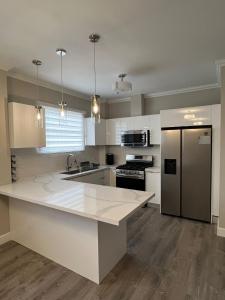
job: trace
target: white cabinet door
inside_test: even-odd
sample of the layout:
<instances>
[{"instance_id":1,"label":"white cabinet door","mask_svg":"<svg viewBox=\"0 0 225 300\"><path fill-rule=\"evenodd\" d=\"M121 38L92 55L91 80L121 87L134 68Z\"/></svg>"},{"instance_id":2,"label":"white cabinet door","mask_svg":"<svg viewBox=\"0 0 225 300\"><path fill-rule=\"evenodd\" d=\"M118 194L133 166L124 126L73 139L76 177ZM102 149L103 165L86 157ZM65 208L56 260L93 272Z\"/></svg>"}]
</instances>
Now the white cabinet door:
<instances>
[{"instance_id":1,"label":"white cabinet door","mask_svg":"<svg viewBox=\"0 0 225 300\"><path fill-rule=\"evenodd\" d=\"M88 183L102 185L106 185L107 183L107 181L105 177L105 172L103 169L102 171L98 171L90 174L77 177L76 177L72 179L74 181Z\"/></svg>"},{"instance_id":2,"label":"white cabinet door","mask_svg":"<svg viewBox=\"0 0 225 300\"><path fill-rule=\"evenodd\" d=\"M146 191L153 192L155 193L155 195L150 201L150 203L160 204L161 202L161 177L160 173L158 173L146 172Z\"/></svg>"},{"instance_id":3,"label":"white cabinet door","mask_svg":"<svg viewBox=\"0 0 225 300\"><path fill-rule=\"evenodd\" d=\"M151 115L150 121L151 123L150 127L151 137L151 144L155 145L160 145L161 143L161 132L160 119L160 115L158 114L156 115Z\"/></svg>"},{"instance_id":4,"label":"white cabinet door","mask_svg":"<svg viewBox=\"0 0 225 300\"><path fill-rule=\"evenodd\" d=\"M95 145L106 145L106 120L102 118L100 123L96 123L95 128Z\"/></svg>"},{"instance_id":5,"label":"white cabinet door","mask_svg":"<svg viewBox=\"0 0 225 300\"><path fill-rule=\"evenodd\" d=\"M106 144L109 145L115 145L115 120L117 119L109 119L107 120L106 121Z\"/></svg>"},{"instance_id":6,"label":"white cabinet door","mask_svg":"<svg viewBox=\"0 0 225 300\"><path fill-rule=\"evenodd\" d=\"M160 111L161 125L161 127L176 127L185 126L206 125L210 125L212 124L211 115L211 105L207 106L191 107L186 108L165 110Z\"/></svg>"},{"instance_id":7,"label":"white cabinet door","mask_svg":"<svg viewBox=\"0 0 225 300\"><path fill-rule=\"evenodd\" d=\"M85 145L89 146L102 145L106 145L106 120L102 118L100 123L96 123L91 119L93 118L85 118Z\"/></svg>"},{"instance_id":8,"label":"white cabinet door","mask_svg":"<svg viewBox=\"0 0 225 300\"><path fill-rule=\"evenodd\" d=\"M114 168L110 168L109 173L109 185L115 187L116 187L116 169Z\"/></svg>"},{"instance_id":9,"label":"white cabinet door","mask_svg":"<svg viewBox=\"0 0 225 300\"><path fill-rule=\"evenodd\" d=\"M91 118L85 118L85 145L86 145L90 146L95 145L95 124L92 120Z\"/></svg>"},{"instance_id":10,"label":"white cabinet door","mask_svg":"<svg viewBox=\"0 0 225 300\"><path fill-rule=\"evenodd\" d=\"M121 143L121 133L124 129L124 121L122 124L121 119L108 119L106 122L106 144L109 145L120 145Z\"/></svg>"},{"instance_id":11,"label":"white cabinet door","mask_svg":"<svg viewBox=\"0 0 225 300\"><path fill-rule=\"evenodd\" d=\"M21 103L10 102L8 105L9 119L9 124L10 146L12 148L37 148L46 146L45 129L45 123L43 119L43 128L39 127L37 123L37 111L35 107L30 105L21 104ZM42 113L43 117L44 119L44 113Z\"/></svg>"}]
</instances>

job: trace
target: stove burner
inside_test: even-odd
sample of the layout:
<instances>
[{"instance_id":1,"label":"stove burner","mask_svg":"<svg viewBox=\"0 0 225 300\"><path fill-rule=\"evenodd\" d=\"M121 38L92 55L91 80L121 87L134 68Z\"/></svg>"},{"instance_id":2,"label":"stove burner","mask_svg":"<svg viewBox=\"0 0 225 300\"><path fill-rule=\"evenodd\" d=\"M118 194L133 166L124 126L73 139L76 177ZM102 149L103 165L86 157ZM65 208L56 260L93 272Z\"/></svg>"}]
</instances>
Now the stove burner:
<instances>
[{"instance_id":1,"label":"stove burner","mask_svg":"<svg viewBox=\"0 0 225 300\"><path fill-rule=\"evenodd\" d=\"M118 166L116 169L127 170L134 170L143 171L146 169L144 168L152 167L152 163L135 163L137 162L133 163L129 162L123 165Z\"/></svg>"}]
</instances>

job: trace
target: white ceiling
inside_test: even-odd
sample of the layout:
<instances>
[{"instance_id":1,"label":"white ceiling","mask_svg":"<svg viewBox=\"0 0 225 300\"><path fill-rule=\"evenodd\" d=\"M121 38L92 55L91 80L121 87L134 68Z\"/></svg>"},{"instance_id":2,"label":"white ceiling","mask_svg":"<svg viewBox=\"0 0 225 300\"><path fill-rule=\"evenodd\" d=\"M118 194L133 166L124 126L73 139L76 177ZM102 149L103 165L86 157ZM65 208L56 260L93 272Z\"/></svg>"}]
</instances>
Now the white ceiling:
<instances>
[{"instance_id":1,"label":"white ceiling","mask_svg":"<svg viewBox=\"0 0 225 300\"><path fill-rule=\"evenodd\" d=\"M29 77L34 77L34 68L31 62L33 58L41 59L44 63L40 70L41 80L59 84L59 58L55 53L55 48L62 47L68 50L68 54L64 60L64 82L66 87L84 94L90 94L92 90L92 49L88 39L89 33L98 32L102 37L97 47L97 79L98 93L102 96L111 98L116 96L112 89L112 83L120 72L125 72L129 74L128 79L133 82L134 93L153 93L215 83L217 82L215 60L225 59L225 0L219 0L97 0L38 0L0 0L0 68Z\"/></svg>"}]
</instances>

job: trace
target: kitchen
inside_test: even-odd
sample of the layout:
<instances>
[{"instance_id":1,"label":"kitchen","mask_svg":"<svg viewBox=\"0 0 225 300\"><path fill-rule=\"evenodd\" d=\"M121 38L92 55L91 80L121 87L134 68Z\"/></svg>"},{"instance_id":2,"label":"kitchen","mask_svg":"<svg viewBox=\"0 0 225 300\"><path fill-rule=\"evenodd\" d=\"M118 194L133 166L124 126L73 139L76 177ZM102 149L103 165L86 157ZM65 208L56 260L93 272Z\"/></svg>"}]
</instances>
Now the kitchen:
<instances>
[{"instance_id":1,"label":"kitchen","mask_svg":"<svg viewBox=\"0 0 225 300\"><path fill-rule=\"evenodd\" d=\"M161 84L160 88L150 88L154 69L122 73L120 65L109 65L113 55L108 49L113 45L108 36L119 46L119 38L102 30L95 34L85 31L72 46L66 38L54 43L48 40L41 51L28 51L26 46L17 59L13 51L0 58L0 79L0 167L0 299L163 299L184 299L191 296L200 299L224 299L223 283L225 276L222 266L225 261L224 248L225 227L223 187L225 152L225 146L221 137L224 133L224 106L225 74L223 57L217 53L212 57L211 76L216 75L209 81L202 71L199 80L187 81L195 76L195 69L188 78L187 66L175 75L165 74L166 81L160 80L160 74L155 71L155 77ZM9 28L9 37L2 37L3 42L17 43L13 31ZM24 19L19 26L26 24L25 9L19 12ZM182 71L186 80L186 84L178 84ZM41 10L49 17L52 11L41 6ZM25 0L22 6L34 11ZM134 49L134 53L146 53L143 49ZM146 13L142 8L138 21ZM11 59L10 63L3 59L7 55ZM54 9L62 9L58 2ZM149 8L152 4L142 3ZM78 51L79 42L83 49ZM67 11L64 21L67 25ZM72 61L77 61L76 68ZM51 23L48 17L45 22ZM102 4L105 8L110 4ZM173 76L174 82L169 84Z\"/></svg>"}]
</instances>

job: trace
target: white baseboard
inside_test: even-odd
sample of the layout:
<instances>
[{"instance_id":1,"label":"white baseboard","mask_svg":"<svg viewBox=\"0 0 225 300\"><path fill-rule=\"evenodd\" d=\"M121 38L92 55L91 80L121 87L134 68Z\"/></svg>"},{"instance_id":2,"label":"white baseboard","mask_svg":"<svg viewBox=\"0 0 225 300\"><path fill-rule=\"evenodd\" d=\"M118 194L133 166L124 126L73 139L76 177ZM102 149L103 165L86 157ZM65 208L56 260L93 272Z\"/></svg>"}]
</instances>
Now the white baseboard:
<instances>
[{"instance_id":1,"label":"white baseboard","mask_svg":"<svg viewBox=\"0 0 225 300\"><path fill-rule=\"evenodd\" d=\"M225 237L225 228L219 227L219 224L217 227L217 235L221 237Z\"/></svg>"},{"instance_id":2,"label":"white baseboard","mask_svg":"<svg viewBox=\"0 0 225 300\"><path fill-rule=\"evenodd\" d=\"M11 237L10 232L9 232L5 234L0 236L0 245L1 245L11 240Z\"/></svg>"}]
</instances>

